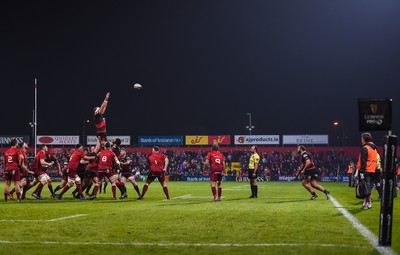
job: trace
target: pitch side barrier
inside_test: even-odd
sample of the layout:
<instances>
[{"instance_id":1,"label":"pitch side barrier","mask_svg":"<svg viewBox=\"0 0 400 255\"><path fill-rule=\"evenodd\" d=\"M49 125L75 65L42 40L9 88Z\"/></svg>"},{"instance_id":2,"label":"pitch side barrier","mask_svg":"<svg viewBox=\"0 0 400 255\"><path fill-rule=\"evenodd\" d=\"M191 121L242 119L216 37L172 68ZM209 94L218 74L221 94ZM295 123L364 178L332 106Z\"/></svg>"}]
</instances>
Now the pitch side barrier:
<instances>
[{"instance_id":1,"label":"pitch side barrier","mask_svg":"<svg viewBox=\"0 0 400 255\"><path fill-rule=\"evenodd\" d=\"M208 182L210 181L210 177L208 176L183 176L181 180L179 181L196 182ZM226 176L223 179L223 181L244 182L249 182L249 178L246 176ZM256 179L260 182L264 182L267 181L266 177L259 177ZM170 181L172 181L171 177L170 176Z\"/></svg>"},{"instance_id":2,"label":"pitch side barrier","mask_svg":"<svg viewBox=\"0 0 400 255\"><path fill-rule=\"evenodd\" d=\"M357 158L360 151L360 147L356 146L339 147L307 146L306 148L308 152L317 153L322 152L324 155L324 160L327 156L327 152L334 151L337 156L340 151L344 152L346 157L352 157ZM195 152L207 152L211 150L211 146L198 146L176 147L166 147L160 146L161 152L165 152L167 150L177 152L184 152L188 151ZM258 150L259 154L278 152L278 153L297 152L297 146L291 147L285 147L263 146L258 146ZM250 150L250 146L221 146L220 149L221 152L232 153L236 151L241 152ZM120 147L126 149L129 153L138 152L145 154L151 153L151 147L144 147L122 146ZM60 152L65 152L69 149L75 146L66 146L62 147L58 146L48 146L51 148L55 149ZM383 148L378 147L378 152L383 156ZM8 148L4 147L0 149L1 153L5 152ZM31 148L27 151L32 153L35 149Z\"/></svg>"},{"instance_id":3,"label":"pitch side barrier","mask_svg":"<svg viewBox=\"0 0 400 255\"><path fill-rule=\"evenodd\" d=\"M169 176L169 181L177 181L198 182L209 182L211 177L207 176L182 176L178 179L174 180L173 176ZM259 182L276 181L280 182L289 181L300 181L298 178L297 180L295 176L280 176L278 180L270 180L270 177L266 177L262 176L264 177L258 177L257 180ZM246 176L225 176L222 181L243 182L249 182L249 178ZM339 176L339 178L335 177L323 177L320 181L327 182L348 182L348 177L346 176Z\"/></svg>"}]
</instances>

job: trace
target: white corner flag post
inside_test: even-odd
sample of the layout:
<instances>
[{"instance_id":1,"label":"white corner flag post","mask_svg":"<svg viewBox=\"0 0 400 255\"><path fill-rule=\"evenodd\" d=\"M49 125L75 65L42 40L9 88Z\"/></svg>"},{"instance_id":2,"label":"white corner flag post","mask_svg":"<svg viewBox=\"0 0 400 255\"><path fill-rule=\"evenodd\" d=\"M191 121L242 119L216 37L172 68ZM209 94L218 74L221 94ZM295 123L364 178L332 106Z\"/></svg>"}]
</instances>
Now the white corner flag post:
<instances>
[{"instance_id":1,"label":"white corner flag post","mask_svg":"<svg viewBox=\"0 0 400 255\"><path fill-rule=\"evenodd\" d=\"M34 79L35 87L35 96L34 119L34 138L33 136L34 142L34 155L36 158L37 146L37 78Z\"/></svg>"}]
</instances>

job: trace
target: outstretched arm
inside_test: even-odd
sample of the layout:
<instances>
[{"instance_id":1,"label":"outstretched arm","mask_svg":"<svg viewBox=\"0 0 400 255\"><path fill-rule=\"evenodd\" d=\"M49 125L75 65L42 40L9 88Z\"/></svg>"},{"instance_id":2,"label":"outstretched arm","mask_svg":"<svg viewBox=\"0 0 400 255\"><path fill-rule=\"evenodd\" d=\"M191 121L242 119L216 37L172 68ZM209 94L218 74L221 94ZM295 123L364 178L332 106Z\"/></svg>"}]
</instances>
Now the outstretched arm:
<instances>
[{"instance_id":1,"label":"outstretched arm","mask_svg":"<svg viewBox=\"0 0 400 255\"><path fill-rule=\"evenodd\" d=\"M109 98L110 96L110 92L107 92L106 96L100 107L99 113L102 115L105 113L108 103Z\"/></svg>"}]
</instances>

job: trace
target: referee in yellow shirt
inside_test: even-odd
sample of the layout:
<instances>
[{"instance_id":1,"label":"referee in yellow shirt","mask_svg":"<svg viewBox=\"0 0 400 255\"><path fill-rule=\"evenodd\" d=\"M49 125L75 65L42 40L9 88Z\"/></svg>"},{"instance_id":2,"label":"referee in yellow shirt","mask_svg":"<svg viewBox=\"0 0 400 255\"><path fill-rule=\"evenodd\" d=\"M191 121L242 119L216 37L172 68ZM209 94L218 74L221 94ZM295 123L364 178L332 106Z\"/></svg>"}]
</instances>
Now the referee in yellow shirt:
<instances>
[{"instance_id":1,"label":"referee in yellow shirt","mask_svg":"<svg viewBox=\"0 0 400 255\"><path fill-rule=\"evenodd\" d=\"M249 198L257 198L258 196L258 190L257 181L259 164L260 158L257 152L257 146L253 145L251 148L252 155L250 157L248 168L248 172L250 183L251 190L252 194Z\"/></svg>"}]
</instances>

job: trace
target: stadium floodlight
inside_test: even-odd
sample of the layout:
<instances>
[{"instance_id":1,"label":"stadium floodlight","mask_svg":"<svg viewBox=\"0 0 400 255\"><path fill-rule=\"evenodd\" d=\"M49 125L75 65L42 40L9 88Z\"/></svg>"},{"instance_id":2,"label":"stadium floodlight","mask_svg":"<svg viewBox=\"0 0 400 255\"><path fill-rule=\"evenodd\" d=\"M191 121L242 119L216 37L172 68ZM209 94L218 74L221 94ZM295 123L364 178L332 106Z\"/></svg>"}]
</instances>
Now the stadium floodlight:
<instances>
[{"instance_id":1,"label":"stadium floodlight","mask_svg":"<svg viewBox=\"0 0 400 255\"><path fill-rule=\"evenodd\" d=\"M340 127L342 132L342 145L344 148L345 144L345 139L346 139L345 135L344 126L343 122L342 122L337 121L333 122L333 125L337 127Z\"/></svg>"},{"instance_id":2,"label":"stadium floodlight","mask_svg":"<svg viewBox=\"0 0 400 255\"><path fill-rule=\"evenodd\" d=\"M249 116L249 124L250 125L246 126L246 129L250 130L249 131L250 136L252 134L252 130L256 127L252 126L251 113L247 113L245 114Z\"/></svg>"},{"instance_id":3,"label":"stadium floodlight","mask_svg":"<svg viewBox=\"0 0 400 255\"><path fill-rule=\"evenodd\" d=\"M89 119L85 119L83 122L82 133L82 144L85 145L86 145L86 141L85 137L86 133L86 125L91 122L90 121Z\"/></svg>"}]
</instances>

